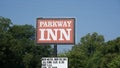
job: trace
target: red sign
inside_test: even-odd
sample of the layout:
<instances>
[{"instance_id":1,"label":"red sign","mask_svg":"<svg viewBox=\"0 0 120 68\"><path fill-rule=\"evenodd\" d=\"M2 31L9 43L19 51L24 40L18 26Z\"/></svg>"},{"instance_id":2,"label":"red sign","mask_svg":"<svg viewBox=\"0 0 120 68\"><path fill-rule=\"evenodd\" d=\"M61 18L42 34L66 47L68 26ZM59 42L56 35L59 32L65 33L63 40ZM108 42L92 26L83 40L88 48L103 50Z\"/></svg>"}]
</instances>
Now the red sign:
<instances>
[{"instance_id":1,"label":"red sign","mask_svg":"<svg viewBox=\"0 0 120 68\"><path fill-rule=\"evenodd\" d=\"M37 25L36 41L39 45L41 43L44 44L42 43L51 44L55 44L53 43L58 44L74 44L75 42L75 19L73 18L37 18L37 22L36 27Z\"/></svg>"}]
</instances>

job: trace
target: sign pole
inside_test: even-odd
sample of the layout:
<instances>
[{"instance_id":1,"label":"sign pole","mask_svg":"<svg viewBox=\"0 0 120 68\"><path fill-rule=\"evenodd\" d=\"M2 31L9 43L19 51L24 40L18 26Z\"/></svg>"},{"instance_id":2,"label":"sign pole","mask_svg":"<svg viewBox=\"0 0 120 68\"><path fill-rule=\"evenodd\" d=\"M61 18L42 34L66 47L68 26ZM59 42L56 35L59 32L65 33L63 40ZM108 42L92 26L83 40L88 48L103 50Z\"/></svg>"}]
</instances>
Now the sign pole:
<instances>
[{"instance_id":1,"label":"sign pole","mask_svg":"<svg viewBox=\"0 0 120 68\"><path fill-rule=\"evenodd\" d=\"M54 44L54 57L57 57L57 44Z\"/></svg>"}]
</instances>

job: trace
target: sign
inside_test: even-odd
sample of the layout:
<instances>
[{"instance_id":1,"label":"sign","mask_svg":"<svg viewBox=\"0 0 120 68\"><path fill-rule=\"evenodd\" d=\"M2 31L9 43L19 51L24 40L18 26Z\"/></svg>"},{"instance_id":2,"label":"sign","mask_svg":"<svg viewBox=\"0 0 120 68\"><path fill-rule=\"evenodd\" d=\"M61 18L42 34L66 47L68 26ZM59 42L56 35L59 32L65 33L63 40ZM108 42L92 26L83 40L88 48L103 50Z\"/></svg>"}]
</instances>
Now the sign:
<instances>
[{"instance_id":1,"label":"sign","mask_svg":"<svg viewBox=\"0 0 120 68\"><path fill-rule=\"evenodd\" d=\"M50 44L74 44L75 42L75 19L73 18L37 18L37 22L36 27L37 27L36 36L36 41L39 45L41 42L41 44L45 43Z\"/></svg>"},{"instance_id":2,"label":"sign","mask_svg":"<svg viewBox=\"0 0 120 68\"><path fill-rule=\"evenodd\" d=\"M42 60L42 64L41 68L68 68L68 58L64 57L43 57Z\"/></svg>"}]
</instances>

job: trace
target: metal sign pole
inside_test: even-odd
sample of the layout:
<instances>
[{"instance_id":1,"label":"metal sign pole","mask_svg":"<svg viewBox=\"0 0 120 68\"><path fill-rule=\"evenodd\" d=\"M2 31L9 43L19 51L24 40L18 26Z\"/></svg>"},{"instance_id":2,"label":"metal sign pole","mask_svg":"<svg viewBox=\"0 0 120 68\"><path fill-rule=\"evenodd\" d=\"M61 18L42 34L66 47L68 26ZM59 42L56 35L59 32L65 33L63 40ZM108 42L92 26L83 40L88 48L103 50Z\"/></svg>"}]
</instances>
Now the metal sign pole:
<instances>
[{"instance_id":1,"label":"metal sign pole","mask_svg":"<svg viewBox=\"0 0 120 68\"><path fill-rule=\"evenodd\" d=\"M54 44L54 57L57 57L57 44Z\"/></svg>"}]
</instances>

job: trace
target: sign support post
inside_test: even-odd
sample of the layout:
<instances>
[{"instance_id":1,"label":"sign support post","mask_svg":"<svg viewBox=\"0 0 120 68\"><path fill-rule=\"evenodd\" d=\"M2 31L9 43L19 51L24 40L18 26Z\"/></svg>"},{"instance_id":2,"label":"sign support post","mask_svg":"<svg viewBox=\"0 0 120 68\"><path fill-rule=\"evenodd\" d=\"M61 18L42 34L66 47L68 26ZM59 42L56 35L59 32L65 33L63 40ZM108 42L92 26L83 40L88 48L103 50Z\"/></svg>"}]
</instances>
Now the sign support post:
<instances>
[{"instance_id":1,"label":"sign support post","mask_svg":"<svg viewBox=\"0 0 120 68\"><path fill-rule=\"evenodd\" d=\"M57 57L57 44L54 44L54 57Z\"/></svg>"}]
</instances>

